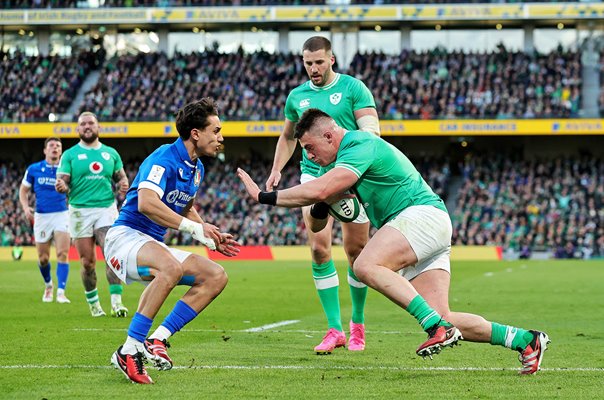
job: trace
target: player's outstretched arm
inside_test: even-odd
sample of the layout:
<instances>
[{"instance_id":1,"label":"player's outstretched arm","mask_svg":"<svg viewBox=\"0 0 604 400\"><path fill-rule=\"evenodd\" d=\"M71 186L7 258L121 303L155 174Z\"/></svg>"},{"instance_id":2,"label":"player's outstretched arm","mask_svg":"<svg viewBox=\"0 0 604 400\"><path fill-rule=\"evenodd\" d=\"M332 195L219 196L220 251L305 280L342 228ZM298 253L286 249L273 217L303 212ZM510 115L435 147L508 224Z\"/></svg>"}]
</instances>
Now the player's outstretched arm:
<instances>
[{"instance_id":1,"label":"player's outstretched arm","mask_svg":"<svg viewBox=\"0 0 604 400\"><path fill-rule=\"evenodd\" d=\"M282 131L277 143L275 151L274 159L270 175L265 184L266 191L273 191L278 185L281 178L281 171L291 157L295 150L297 141L294 137L294 127L295 125L291 120L285 119L283 131Z\"/></svg>"},{"instance_id":2,"label":"player's outstretched arm","mask_svg":"<svg viewBox=\"0 0 604 400\"><path fill-rule=\"evenodd\" d=\"M118 191L119 194L124 195L126 194L129 188L129 182L126 174L124 169L122 168L114 173L113 177L113 181L117 183Z\"/></svg>"},{"instance_id":3,"label":"player's outstretched arm","mask_svg":"<svg viewBox=\"0 0 604 400\"><path fill-rule=\"evenodd\" d=\"M330 204L341 199L354 197L355 196L345 192L357 182L358 178L355 173L345 168L336 167L320 177L309 182L291 187L283 190L268 192L261 192L258 186L244 170L238 168L237 173L245 187L248 194L252 199L260 203L272 205L276 205L289 208L295 208L314 204L320 202L326 202Z\"/></svg>"},{"instance_id":4,"label":"player's outstretched arm","mask_svg":"<svg viewBox=\"0 0 604 400\"><path fill-rule=\"evenodd\" d=\"M55 184L55 190L60 193L68 193L69 191L70 179L71 179L70 175L65 174L57 173Z\"/></svg>"}]
</instances>

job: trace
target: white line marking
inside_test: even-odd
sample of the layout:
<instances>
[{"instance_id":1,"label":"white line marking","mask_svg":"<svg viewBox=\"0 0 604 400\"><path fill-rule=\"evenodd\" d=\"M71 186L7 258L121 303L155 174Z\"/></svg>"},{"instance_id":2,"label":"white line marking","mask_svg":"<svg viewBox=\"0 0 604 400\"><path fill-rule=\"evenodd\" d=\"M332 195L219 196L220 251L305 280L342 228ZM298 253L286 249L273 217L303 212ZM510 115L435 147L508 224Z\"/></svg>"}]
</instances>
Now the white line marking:
<instances>
[{"instance_id":1,"label":"white line marking","mask_svg":"<svg viewBox=\"0 0 604 400\"><path fill-rule=\"evenodd\" d=\"M192 332L237 333L263 332L264 333L292 333L315 334L324 334L326 331L314 330L292 330L288 329L282 330L271 330L265 326L265 330L257 330L260 328L252 328L243 330L223 329L184 329L180 332ZM366 334L403 335L416 334L421 335L425 335L425 332L419 330L417 331L378 331L366 330ZM126 332L128 329L116 328L72 328L71 331L84 332L92 331L93 332L102 331L107 332L111 331L118 332Z\"/></svg>"},{"instance_id":2,"label":"white line marking","mask_svg":"<svg viewBox=\"0 0 604 400\"><path fill-rule=\"evenodd\" d=\"M251 328L242 331L245 332L260 332L272 329L273 328L289 325L298 323L301 321L299 320L284 320L286 321L282 321L257 327Z\"/></svg>"},{"instance_id":3,"label":"white line marking","mask_svg":"<svg viewBox=\"0 0 604 400\"><path fill-rule=\"evenodd\" d=\"M490 368L476 367L413 367L363 366L348 366L334 365L330 366L322 365L311 366L305 365L218 365L196 365L194 366L174 366L173 369L178 370L199 369L222 370L330 370L348 370L371 371L474 371L480 372L499 371L517 371L519 368L498 368L494 367ZM88 365L29 365L0 365L0 370L13 369L114 369L114 366ZM598 368L571 367L567 368L541 368L540 372L604 372L604 368Z\"/></svg>"}]
</instances>

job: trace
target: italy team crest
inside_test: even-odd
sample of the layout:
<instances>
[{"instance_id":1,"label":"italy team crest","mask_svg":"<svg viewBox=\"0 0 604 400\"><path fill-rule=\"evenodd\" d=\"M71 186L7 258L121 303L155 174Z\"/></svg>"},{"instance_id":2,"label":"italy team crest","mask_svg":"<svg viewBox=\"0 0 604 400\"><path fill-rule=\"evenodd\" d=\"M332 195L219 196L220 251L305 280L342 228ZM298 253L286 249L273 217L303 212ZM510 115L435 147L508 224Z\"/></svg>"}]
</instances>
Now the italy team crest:
<instances>
[{"instance_id":1,"label":"italy team crest","mask_svg":"<svg viewBox=\"0 0 604 400\"><path fill-rule=\"evenodd\" d=\"M342 98L342 93L335 93L330 96L330 102L334 105L338 105Z\"/></svg>"},{"instance_id":2,"label":"italy team crest","mask_svg":"<svg viewBox=\"0 0 604 400\"><path fill-rule=\"evenodd\" d=\"M196 169L194 179L194 183L196 186L200 184L201 178L201 174L199 169Z\"/></svg>"}]
</instances>

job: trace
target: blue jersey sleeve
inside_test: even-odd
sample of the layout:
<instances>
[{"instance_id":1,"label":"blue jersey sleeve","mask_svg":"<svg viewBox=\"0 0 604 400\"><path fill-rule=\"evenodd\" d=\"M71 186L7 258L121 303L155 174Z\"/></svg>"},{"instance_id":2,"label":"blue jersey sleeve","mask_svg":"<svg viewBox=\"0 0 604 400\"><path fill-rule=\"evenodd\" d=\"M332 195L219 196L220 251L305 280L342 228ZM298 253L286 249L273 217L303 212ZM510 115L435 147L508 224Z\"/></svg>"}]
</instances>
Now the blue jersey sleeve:
<instances>
[{"instance_id":1,"label":"blue jersey sleeve","mask_svg":"<svg viewBox=\"0 0 604 400\"><path fill-rule=\"evenodd\" d=\"M34 180L35 178L33 174L32 173L32 169L33 165L30 165L26 170L24 177L22 182L31 187L34 185Z\"/></svg>"},{"instance_id":2,"label":"blue jersey sleeve","mask_svg":"<svg viewBox=\"0 0 604 400\"><path fill-rule=\"evenodd\" d=\"M151 162L141 164L139 172L139 180L138 190L143 188L152 190L158 194L161 199L166 189L167 181L167 177L170 172L166 166L156 162L160 160L147 160Z\"/></svg>"}]
</instances>

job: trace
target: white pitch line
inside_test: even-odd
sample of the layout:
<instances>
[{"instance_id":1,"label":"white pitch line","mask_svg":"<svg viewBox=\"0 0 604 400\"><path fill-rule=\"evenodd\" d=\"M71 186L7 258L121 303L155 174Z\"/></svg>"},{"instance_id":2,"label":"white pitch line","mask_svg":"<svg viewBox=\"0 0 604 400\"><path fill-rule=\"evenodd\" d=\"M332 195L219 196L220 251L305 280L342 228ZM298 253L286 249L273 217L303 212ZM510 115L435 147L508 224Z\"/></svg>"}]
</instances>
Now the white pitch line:
<instances>
[{"instance_id":1,"label":"white pitch line","mask_svg":"<svg viewBox=\"0 0 604 400\"><path fill-rule=\"evenodd\" d=\"M246 329L241 332L260 332L272 329L273 328L295 324L300 322L300 320L284 320L286 321L282 321L257 327Z\"/></svg>"},{"instance_id":2,"label":"white pitch line","mask_svg":"<svg viewBox=\"0 0 604 400\"><path fill-rule=\"evenodd\" d=\"M279 330L271 330L265 326L263 331L258 328L254 328L242 330L224 329L184 329L180 332L193 332L226 333L251 333L255 332L272 333L291 333L314 334L324 334L326 331L314 330L295 330L291 329ZM366 330L367 334L399 335L408 335L410 334L425 335L425 332L419 330L417 331L380 331ZM116 328L71 328L72 331L82 332L113 331L126 332L128 329Z\"/></svg>"},{"instance_id":3,"label":"white pitch line","mask_svg":"<svg viewBox=\"0 0 604 400\"><path fill-rule=\"evenodd\" d=\"M359 366L329 366L321 365L311 366L289 365L201 365L197 366L174 366L173 369L178 370L202 369L215 370L344 370L367 371L433 371L437 372L442 371L465 371L478 372L501 371L517 371L519 368L499 368L493 367L489 368L477 367L405 367L369 366L365 367ZM96 365L27 365L0 365L0 370L18 369L114 369L114 366ZM604 372L604 368L589 368L581 367L571 368L541 368L540 372Z\"/></svg>"}]
</instances>

